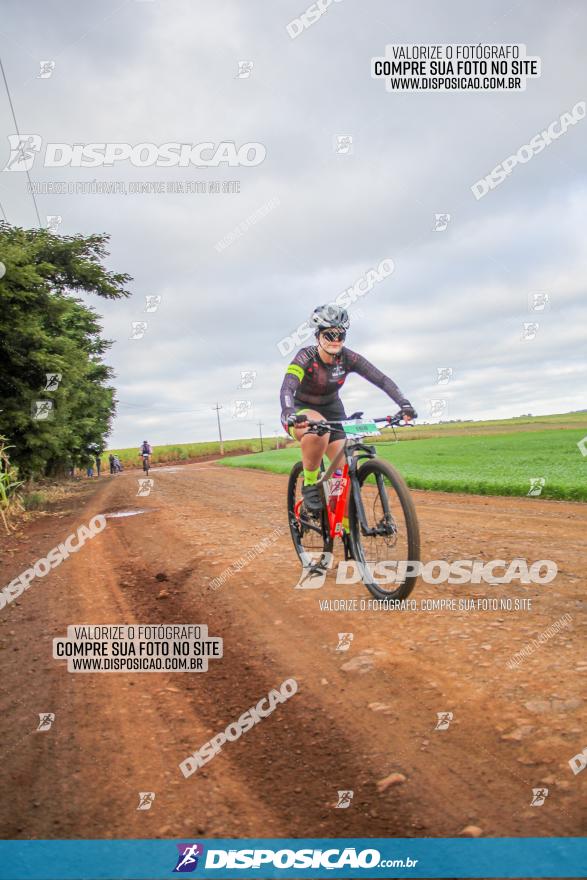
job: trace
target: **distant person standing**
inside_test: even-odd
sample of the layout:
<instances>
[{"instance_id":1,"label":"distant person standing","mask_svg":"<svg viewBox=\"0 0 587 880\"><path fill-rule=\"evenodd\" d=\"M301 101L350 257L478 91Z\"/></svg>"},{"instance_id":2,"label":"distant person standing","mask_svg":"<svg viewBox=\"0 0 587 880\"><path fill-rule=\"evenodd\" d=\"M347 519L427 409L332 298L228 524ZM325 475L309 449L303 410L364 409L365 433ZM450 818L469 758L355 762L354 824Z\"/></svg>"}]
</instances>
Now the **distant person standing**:
<instances>
[{"instance_id":1,"label":"distant person standing","mask_svg":"<svg viewBox=\"0 0 587 880\"><path fill-rule=\"evenodd\" d=\"M115 457L111 452L108 457L110 473L111 475L115 473Z\"/></svg>"},{"instance_id":2,"label":"distant person standing","mask_svg":"<svg viewBox=\"0 0 587 880\"><path fill-rule=\"evenodd\" d=\"M100 477L101 473L101 467L102 463L100 454L97 454L95 460L97 476Z\"/></svg>"}]
</instances>

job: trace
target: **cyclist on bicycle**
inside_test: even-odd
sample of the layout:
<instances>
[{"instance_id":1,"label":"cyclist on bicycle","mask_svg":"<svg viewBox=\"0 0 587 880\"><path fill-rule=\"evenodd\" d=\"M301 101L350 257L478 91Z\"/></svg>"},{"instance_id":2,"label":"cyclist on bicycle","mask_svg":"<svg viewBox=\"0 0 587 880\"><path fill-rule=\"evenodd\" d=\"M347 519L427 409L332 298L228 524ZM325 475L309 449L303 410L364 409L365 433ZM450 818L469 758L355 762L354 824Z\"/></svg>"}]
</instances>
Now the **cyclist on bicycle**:
<instances>
[{"instance_id":1,"label":"cyclist on bicycle","mask_svg":"<svg viewBox=\"0 0 587 880\"><path fill-rule=\"evenodd\" d=\"M144 440L139 450L140 457L149 456L149 460L152 453L152 449L148 441Z\"/></svg>"},{"instance_id":2,"label":"cyclist on bicycle","mask_svg":"<svg viewBox=\"0 0 587 880\"><path fill-rule=\"evenodd\" d=\"M355 372L385 392L399 407L405 421L418 417L413 407L394 382L363 357L343 346L350 323L347 311L333 303L316 307L311 317L311 323L316 329L316 345L305 347L298 352L286 370L280 393L282 412L281 420L285 430L295 439L300 440L304 475L303 495L304 505L309 512L319 512L322 505L321 494L317 485L321 460L325 453L331 462L343 445L345 434L340 430L333 430L321 436L308 432L308 419L316 420L339 421L347 418L339 393L348 373Z\"/></svg>"}]
</instances>

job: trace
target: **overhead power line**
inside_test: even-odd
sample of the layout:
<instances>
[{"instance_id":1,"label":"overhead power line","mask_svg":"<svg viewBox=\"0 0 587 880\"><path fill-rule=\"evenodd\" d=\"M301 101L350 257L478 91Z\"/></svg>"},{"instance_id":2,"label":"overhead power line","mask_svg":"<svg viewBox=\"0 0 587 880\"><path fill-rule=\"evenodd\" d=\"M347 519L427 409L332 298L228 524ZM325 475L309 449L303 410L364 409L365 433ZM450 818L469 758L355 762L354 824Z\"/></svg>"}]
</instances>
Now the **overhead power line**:
<instances>
[{"instance_id":1,"label":"overhead power line","mask_svg":"<svg viewBox=\"0 0 587 880\"><path fill-rule=\"evenodd\" d=\"M187 414L192 413L201 413L206 412L210 409L207 407L200 407L196 409L184 410L166 410L160 409L151 404L137 404L125 401L117 400L116 402L118 406L132 407L132 408L148 410L147 414L162 415Z\"/></svg>"},{"instance_id":2,"label":"overhead power line","mask_svg":"<svg viewBox=\"0 0 587 880\"><path fill-rule=\"evenodd\" d=\"M21 136L16 117L14 107L5 72L1 57L0 59L0 68L4 82L13 119L16 132L20 140ZM30 192L32 197L39 226L42 227L40 216L30 176L28 169L26 169L26 173L29 185Z\"/></svg>"}]
</instances>

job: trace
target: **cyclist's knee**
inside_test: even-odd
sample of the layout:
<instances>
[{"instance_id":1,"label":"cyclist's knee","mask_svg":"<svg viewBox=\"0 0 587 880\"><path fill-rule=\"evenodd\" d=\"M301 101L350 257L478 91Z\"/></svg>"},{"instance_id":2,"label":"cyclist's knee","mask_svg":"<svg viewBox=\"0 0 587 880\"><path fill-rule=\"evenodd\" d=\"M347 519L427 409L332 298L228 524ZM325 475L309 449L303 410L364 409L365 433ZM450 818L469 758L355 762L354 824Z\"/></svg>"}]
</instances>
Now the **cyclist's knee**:
<instances>
[{"instance_id":1,"label":"cyclist's knee","mask_svg":"<svg viewBox=\"0 0 587 880\"><path fill-rule=\"evenodd\" d=\"M303 445L325 450L328 444L329 435L327 434L321 435L311 432L304 428L299 431L299 438Z\"/></svg>"},{"instance_id":2,"label":"cyclist's knee","mask_svg":"<svg viewBox=\"0 0 587 880\"><path fill-rule=\"evenodd\" d=\"M338 439L333 441L329 442L327 450L327 455L330 461L337 455L346 441L342 439Z\"/></svg>"}]
</instances>

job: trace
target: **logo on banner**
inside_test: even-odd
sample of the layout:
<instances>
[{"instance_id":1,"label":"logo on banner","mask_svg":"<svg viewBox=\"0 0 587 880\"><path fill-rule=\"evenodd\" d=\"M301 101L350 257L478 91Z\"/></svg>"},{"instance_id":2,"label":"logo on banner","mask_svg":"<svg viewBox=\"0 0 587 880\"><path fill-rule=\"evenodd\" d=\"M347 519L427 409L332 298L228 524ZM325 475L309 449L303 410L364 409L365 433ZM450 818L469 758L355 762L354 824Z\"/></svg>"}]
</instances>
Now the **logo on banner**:
<instances>
[{"instance_id":1,"label":"logo on banner","mask_svg":"<svg viewBox=\"0 0 587 880\"><path fill-rule=\"evenodd\" d=\"M138 489L137 493L136 493L138 497L145 497L149 496L151 491L154 486L154 479L150 478L138 478Z\"/></svg>"},{"instance_id":2,"label":"logo on banner","mask_svg":"<svg viewBox=\"0 0 587 880\"><path fill-rule=\"evenodd\" d=\"M328 569L332 567L334 556L332 553L319 551L309 551L305 553L306 560L298 581L294 589L319 589L324 585Z\"/></svg>"},{"instance_id":3,"label":"logo on banner","mask_svg":"<svg viewBox=\"0 0 587 880\"><path fill-rule=\"evenodd\" d=\"M39 731L46 731L50 729L55 719L55 713L39 713L39 724L36 730Z\"/></svg>"},{"instance_id":4,"label":"logo on banner","mask_svg":"<svg viewBox=\"0 0 587 880\"><path fill-rule=\"evenodd\" d=\"M454 717L452 712L437 712L437 722L435 730L445 730L449 728L450 724Z\"/></svg>"},{"instance_id":5,"label":"logo on banner","mask_svg":"<svg viewBox=\"0 0 587 880\"><path fill-rule=\"evenodd\" d=\"M57 234L58 229L62 222L62 215L46 215L46 227L49 232Z\"/></svg>"},{"instance_id":6,"label":"logo on banner","mask_svg":"<svg viewBox=\"0 0 587 880\"><path fill-rule=\"evenodd\" d=\"M253 387L257 374L257 370L241 370L241 382L238 388L249 389Z\"/></svg>"},{"instance_id":7,"label":"logo on banner","mask_svg":"<svg viewBox=\"0 0 587 880\"><path fill-rule=\"evenodd\" d=\"M338 809L348 809L351 805L354 794L353 790L338 790L338 801L335 806Z\"/></svg>"},{"instance_id":8,"label":"logo on banner","mask_svg":"<svg viewBox=\"0 0 587 880\"><path fill-rule=\"evenodd\" d=\"M547 480L543 477L539 477L537 478L530 478L530 488L526 496L535 497L540 496Z\"/></svg>"},{"instance_id":9,"label":"logo on banner","mask_svg":"<svg viewBox=\"0 0 587 880\"><path fill-rule=\"evenodd\" d=\"M131 322L132 327L130 339L142 339L144 336L147 329L147 322L143 321L135 321Z\"/></svg>"},{"instance_id":10,"label":"logo on banner","mask_svg":"<svg viewBox=\"0 0 587 880\"><path fill-rule=\"evenodd\" d=\"M353 135L339 135L334 137L333 144L334 152L339 155L351 155L353 152Z\"/></svg>"},{"instance_id":11,"label":"logo on banner","mask_svg":"<svg viewBox=\"0 0 587 880\"><path fill-rule=\"evenodd\" d=\"M178 858L177 863L173 871L175 873L184 873L193 872L197 867L199 858L203 855L204 850L202 845L198 844L189 844L184 843L180 844L176 844L178 851Z\"/></svg>"},{"instance_id":12,"label":"logo on banner","mask_svg":"<svg viewBox=\"0 0 587 880\"><path fill-rule=\"evenodd\" d=\"M44 390L49 391L57 391L62 378L62 374L58 373L46 373L46 382Z\"/></svg>"},{"instance_id":13,"label":"logo on banner","mask_svg":"<svg viewBox=\"0 0 587 880\"><path fill-rule=\"evenodd\" d=\"M31 402L31 415L34 420L48 420L53 418L53 412L54 404L53 400L37 400Z\"/></svg>"},{"instance_id":14,"label":"logo on banner","mask_svg":"<svg viewBox=\"0 0 587 880\"><path fill-rule=\"evenodd\" d=\"M346 651L350 649L351 645L354 635L351 631L347 633L338 633L338 644L335 650L339 652Z\"/></svg>"},{"instance_id":15,"label":"logo on banner","mask_svg":"<svg viewBox=\"0 0 587 880\"><path fill-rule=\"evenodd\" d=\"M453 377L453 369L450 367L437 367L437 384L441 385L445 385L449 383Z\"/></svg>"},{"instance_id":16,"label":"logo on banner","mask_svg":"<svg viewBox=\"0 0 587 880\"><path fill-rule=\"evenodd\" d=\"M32 168L37 153L40 149L42 144L42 138L38 135L17 135L8 135L10 147L10 156L4 170L27 171Z\"/></svg>"},{"instance_id":17,"label":"logo on banner","mask_svg":"<svg viewBox=\"0 0 587 880\"><path fill-rule=\"evenodd\" d=\"M150 810L155 798L155 792L139 792L139 804L137 810L143 811Z\"/></svg>"},{"instance_id":18,"label":"logo on banner","mask_svg":"<svg viewBox=\"0 0 587 880\"><path fill-rule=\"evenodd\" d=\"M254 61L238 60L238 72L235 78L249 78L252 72L254 65Z\"/></svg>"},{"instance_id":19,"label":"logo on banner","mask_svg":"<svg viewBox=\"0 0 587 880\"><path fill-rule=\"evenodd\" d=\"M441 232L446 230L451 219L451 215L448 213L435 213L434 220L433 231L437 232Z\"/></svg>"}]
</instances>

